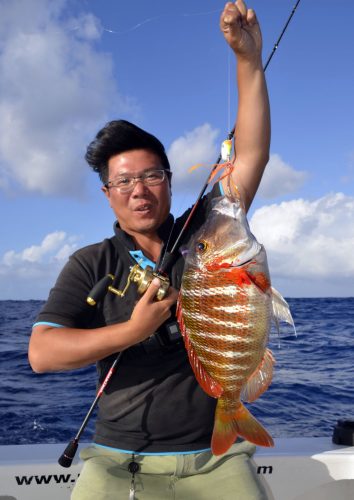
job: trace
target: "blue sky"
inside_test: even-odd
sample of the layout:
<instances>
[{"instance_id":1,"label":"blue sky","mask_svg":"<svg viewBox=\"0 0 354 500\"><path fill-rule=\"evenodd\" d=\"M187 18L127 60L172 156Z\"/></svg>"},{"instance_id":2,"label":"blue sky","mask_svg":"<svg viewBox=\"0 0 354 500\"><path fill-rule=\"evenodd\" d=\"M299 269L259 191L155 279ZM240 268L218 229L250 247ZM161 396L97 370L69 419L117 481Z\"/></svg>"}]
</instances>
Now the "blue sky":
<instances>
[{"instance_id":1,"label":"blue sky","mask_svg":"<svg viewBox=\"0 0 354 500\"><path fill-rule=\"evenodd\" d=\"M212 164L218 155L220 145L233 124L237 103L234 81L234 62L219 30L219 16L225 3L217 0L131 2L108 0L0 0L0 209L3 221L0 248L0 299L44 299L67 258L75 249L111 236L114 218L101 192L98 179L85 164L83 158L87 144L109 119L125 118L156 134L166 146L174 173L173 210L176 215L193 202L203 182L206 170L188 174L188 167L197 163ZM354 296L354 92L353 35L354 4L346 0L302 0L294 17L266 73L272 110L272 133L271 158L249 217L253 232L267 248L273 284L284 296ZM255 9L262 27L264 42L264 61L268 57L294 5L296 0L254 0L249 6Z\"/></svg>"}]
</instances>

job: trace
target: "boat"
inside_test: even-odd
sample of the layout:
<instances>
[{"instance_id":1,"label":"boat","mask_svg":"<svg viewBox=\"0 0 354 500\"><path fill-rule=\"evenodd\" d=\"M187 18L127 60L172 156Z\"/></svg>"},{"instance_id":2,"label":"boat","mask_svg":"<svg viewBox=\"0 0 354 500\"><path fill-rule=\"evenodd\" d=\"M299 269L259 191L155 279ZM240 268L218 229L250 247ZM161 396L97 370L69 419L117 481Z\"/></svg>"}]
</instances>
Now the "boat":
<instances>
[{"instance_id":1,"label":"boat","mask_svg":"<svg viewBox=\"0 0 354 500\"><path fill-rule=\"evenodd\" d=\"M258 448L254 458L258 474L262 476L269 494L269 498L276 500L354 500L354 445L334 444L330 437L299 438L276 438L274 448ZM63 500L70 499L70 495L82 467L78 452L70 468L63 468L57 463L67 444L41 444L29 445L16 445L0 446L0 500ZM89 443L81 443L78 448L85 447Z\"/></svg>"}]
</instances>

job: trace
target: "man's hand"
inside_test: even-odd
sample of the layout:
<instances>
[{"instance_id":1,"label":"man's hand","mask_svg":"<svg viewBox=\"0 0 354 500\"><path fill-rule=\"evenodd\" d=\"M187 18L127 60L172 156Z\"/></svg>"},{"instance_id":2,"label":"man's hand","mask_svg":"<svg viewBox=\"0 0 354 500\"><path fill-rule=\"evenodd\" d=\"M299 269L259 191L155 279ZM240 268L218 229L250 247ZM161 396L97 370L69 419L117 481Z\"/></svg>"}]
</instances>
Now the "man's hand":
<instances>
[{"instance_id":1,"label":"man's hand","mask_svg":"<svg viewBox=\"0 0 354 500\"><path fill-rule=\"evenodd\" d=\"M243 0L238 0L234 3L230 2L226 4L220 18L220 28L223 33L226 40L229 45L238 57L251 61L261 56L262 44L262 38L260 29L255 12L251 9L247 9L247 7Z\"/></svg>"},{"instance_id":2,"label":"man's hand","mask_svg":"<svg viewBox=\"0 0 354 500\"><path fill-rule=\"evenodd\" d=\"M167 296L162 300L156 300L156 295L161 283L156 277L152 281L147 290L137 303L134 309L129 322L133 328L134 336L137 336L136 343L144 340L154 333L161 325L165 321L171 316L171 307L176 303L178 296L178 291L171 287L169 288Z\"/></svg>"}]
</instances>

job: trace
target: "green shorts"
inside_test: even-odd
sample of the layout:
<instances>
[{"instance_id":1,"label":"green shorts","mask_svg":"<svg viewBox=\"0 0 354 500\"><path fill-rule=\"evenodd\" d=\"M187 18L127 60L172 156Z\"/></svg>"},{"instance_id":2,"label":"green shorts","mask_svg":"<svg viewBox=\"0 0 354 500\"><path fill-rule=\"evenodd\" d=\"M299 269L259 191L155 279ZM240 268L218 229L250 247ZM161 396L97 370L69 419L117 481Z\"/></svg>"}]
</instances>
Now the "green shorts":
<instances>
[{"instance_id":1,"label":"green shorts","mask_svg":"<svg viewBox=\"0 0 354 500\"><path fill-rule=\"evenodd\" d=\"M134 481L135 495L135 500L266 500L272 498L263 478L257 475L255 466L251 457L256 447L247 442L241 442L234 444L227 453L221 456L217 457L208 451L199 453L171 455L135 455L135 462L139 464L139 472L136 473ZM128 500L132 477L128 467L132 460L132 455L92 445L82 450L80 456L84 461L84 465L71 496L71 500Z\"/></svg>"}]
</instances>

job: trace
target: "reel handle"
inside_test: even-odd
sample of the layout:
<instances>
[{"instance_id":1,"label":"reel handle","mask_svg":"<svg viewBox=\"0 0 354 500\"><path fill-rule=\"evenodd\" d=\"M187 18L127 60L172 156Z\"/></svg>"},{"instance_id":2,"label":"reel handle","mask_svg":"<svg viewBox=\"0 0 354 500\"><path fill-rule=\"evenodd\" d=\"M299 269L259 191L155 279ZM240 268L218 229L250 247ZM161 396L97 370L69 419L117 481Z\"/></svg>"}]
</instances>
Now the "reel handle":
<instances>
[{"instance_id":1,"label":"reel handle","mask_svg":"<svg viewBox=\"0 0 354 500\"><path fill-rule=\"evenodd\" d=\"M108 291L112 283L113 283L114 277L112 274L109 274L105 276L95 284L88 296L86 300L89 305L94 306L103 298Z\"/></svg>"}]
</instances>

